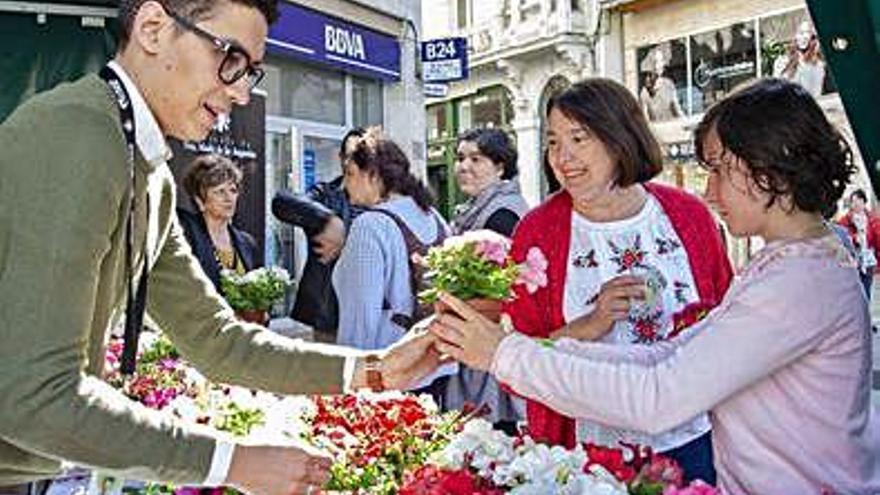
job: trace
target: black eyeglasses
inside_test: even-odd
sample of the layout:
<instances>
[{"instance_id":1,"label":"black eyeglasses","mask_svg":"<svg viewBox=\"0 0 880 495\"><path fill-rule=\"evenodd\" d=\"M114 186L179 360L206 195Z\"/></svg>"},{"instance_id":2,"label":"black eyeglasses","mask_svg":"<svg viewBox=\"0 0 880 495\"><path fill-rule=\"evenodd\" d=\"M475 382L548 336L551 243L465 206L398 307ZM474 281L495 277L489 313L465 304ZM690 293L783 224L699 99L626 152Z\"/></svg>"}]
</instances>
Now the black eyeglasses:
<instances>
[{"instance_id":1,"label":"black eyeglasses","mask_svg":"<svg viewBox=\"0 0 880 495\"><path fill-rule=\"evenodd\" d=\"M218 37L204 30L178 14L166 9L169 16L186 29L212 43L216 49L225 55L218 69L218 77L224 84L233 85L243 77L247 77L249 88L255 88L265 75L265 71L261 68L253 66L250 55L240 46L235 42Z\"/></svg>"}]
</instances>

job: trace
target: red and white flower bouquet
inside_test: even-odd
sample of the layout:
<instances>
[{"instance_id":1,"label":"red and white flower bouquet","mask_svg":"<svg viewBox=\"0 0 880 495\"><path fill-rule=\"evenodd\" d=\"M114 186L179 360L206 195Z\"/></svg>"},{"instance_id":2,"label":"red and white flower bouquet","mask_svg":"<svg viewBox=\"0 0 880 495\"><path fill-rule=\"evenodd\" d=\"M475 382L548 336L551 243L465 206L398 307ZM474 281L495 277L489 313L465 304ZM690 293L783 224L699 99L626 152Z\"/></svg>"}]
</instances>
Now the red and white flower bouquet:
<instances>
[{"instance_id":1,"label":"red and white flower bouquet","mask_svg":"<svg viewBox=\"0 0 880 495\"><path fill-rule=\"evenodd\" d=\"M126 378L117 373L120 347L114 342L109 347L106 372L108 380L133 399L185 421L207 425L251 441L306 443L330 453L336 460L326 492L371 495L494 495L499 494L628 495L716 495L718 490L700 483L684 486L681 469L671 460L635 445L612 448L587 445L570 450L538 444L527 436L511 437L495 429L475 411L440 413L430 397L396 392L307 397L303 396L283 397L232 386L212 384L181 360L167 338L145 333L136 374ZM234 490L217 488L206 492L202 489L148 484L128 484L124 492L151 495L235 494ZM122 487L121 483L106 483L111 478L94 475L89 494L109 495L108 486Z\"/></svg>"}]
</instances>

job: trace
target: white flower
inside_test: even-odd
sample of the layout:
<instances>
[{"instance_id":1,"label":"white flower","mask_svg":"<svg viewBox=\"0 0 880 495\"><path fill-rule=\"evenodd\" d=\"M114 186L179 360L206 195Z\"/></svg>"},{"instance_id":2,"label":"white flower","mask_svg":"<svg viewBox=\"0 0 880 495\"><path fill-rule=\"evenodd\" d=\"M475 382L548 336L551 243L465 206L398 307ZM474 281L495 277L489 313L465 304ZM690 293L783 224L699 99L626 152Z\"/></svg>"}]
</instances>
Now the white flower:
<instances>
[{"instance_id":1,"label":"white flower","mask_svg":"<svg viewBox=\"0 0 880 495\"><path fill-rule=\"evenodd\" d=\"M480 476L491 477L495 474L493 467L510 463L515 457L513 440L502 432L494 429L490 423L482 419L474 419L466 423L462 431L452 439L450 443L438 457L441 464L448 467L459 468L463 466L466 459L469 455L471 459L470 466L478 470Z\"/></svg>"},{"instance_id":2,"label":"white flower","mask_svg":"<svg viewBox=\"0 0 880 495\"><path fill-rule=\"evenodd\" d=\"M269 273L273 278L282 282L287 286L290 282L290 276L287 270L281 267L275 266L269 267Z\"/></svg>"},{"instance_id":3,"label":"white flower","mask_svg":"<svg viewBox=\"0 0 880 495\"><path fill-rule=\"evenodd\" d=\"M615 479L609 480L581 473L569 478L567 485L558 493L568 495L628 495L628 490L625 484L619 482Z\"/></svg>"},{"instance_id":4,"label":"white flower","mask_svg":"<svg viewBox=\"0 0 880 495\"><path fill-rule=\"evenodd\" d=\"M138 342L138 347L140 352L145 352L152 349L160 339L161 335L158 333L150 331L145 331L140 334Z\"/></svg>"},{"instance_id":5,"label":"white flower","mask_svg":"<svg viewBox=\"0 0 880 495\"><path fill-rule=\"evenodd\" d=\"M206 377L193 367L189 366L183 366L184 374L184 378L189 387L194 387L200 389L207 387L208 381Z\"/></svg>"},{"instance_id":6,"label":"white flower","mask_svg":"<svg viewBox=\"0 0 880 495\"><path fill-rule=\"evenodd\" d=\"M299 439L303 433L308 429L303 420L306 410L299 406L296 400L292 398L279 399L271 394L261 392L257 394L257 403L255 407L263 411L265 415L265 423L256 429L247 437L252 440L256 438L271 443ZM315 412L310 415L314 416Z\"/></svg>"},{"instance_id":7,"label":"white flower","mask_svg":"<svg viewBox=\"0 0 880 495\"><path fill-rule=\"evenodd\" d=\"M168 407L172 413L186 422L195 423L199 417L203 416L203 413L194 399L184 395L180 395L175 398L169 403Z\"/></svg>"},{"instance_id":8,"label":"white flower","mask_svg":"<svg viewBox=\"0 0 880 495\"><path fill-rule=\"evenodd\" d=\"M532 495L559 494L559 487L555 482L551 481L541 480L543 481L533 482L518 486L508 492L513 495Z\"/></svg>"},{"instance_id":9,"label":"white flower","mask_svg":"<svg viewBox=\"0 0 880 495\"><path fill-rule=\"evenodd\" d=\"M421 406L426 412L427 414L432 415L439 413L439 408L433 398L430 394L420 394L417 398Z\"/></svg>"},{"instance_id":10,"label":"white flower","mask_svg":"<svg viewBox=\"0 0 880 495\"><path fill-rule=\"evenodd\" d=\"M228 400L242 408L254 408L254 393L249 389L237 386L231 386L228 396Z\"/></svg>"}]
</instances>

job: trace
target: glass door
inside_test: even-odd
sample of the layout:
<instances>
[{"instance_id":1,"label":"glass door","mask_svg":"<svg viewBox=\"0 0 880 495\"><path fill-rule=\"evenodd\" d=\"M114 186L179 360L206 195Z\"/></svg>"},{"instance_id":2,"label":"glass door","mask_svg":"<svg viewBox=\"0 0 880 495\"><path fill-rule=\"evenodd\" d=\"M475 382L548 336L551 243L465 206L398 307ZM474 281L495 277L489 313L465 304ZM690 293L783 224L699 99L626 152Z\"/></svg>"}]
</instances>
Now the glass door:
<instances>
[{"instance_id":1,"label":"glass door","mask_svg":"<svg viewBox=\"0 0 880 495\"><path fill-rule=\"evenodd\" d=\"M266 168L266 211L271 213L271 200L280 191L303 193L319 182L332 180L342 173L337 153L345 130L342 126L330 126L276 117L267 117ZM295 283L300 279L307 255L307 240L302 230L280 221L269 213L266 223L266 238L265 259L267 265L280 266L287 269ZM291 290L284 310L288 311L292 306L295 290Z\"/></svg>"},{"instance_id":2,"label":"glass door","mask_svg":"<svg viewBox=\"0 0 880 495\"><path fill-rule=\"evenodd\" d=\"M295 254L295 229L290 225L280 221L271 214L271 200L278 191L292 189L290 174L294 163L296 135L296 129L290 126L278 125L270 125L267 121L266 144L266 152L265 199L266 203L265 242L264 258L266 266L279 266L286 269L293 277L297 272L297 264L298 260ZM288 314L296 292L295 287L289 290L284 302L283 315Z\"/></svg>"}]
</instances>

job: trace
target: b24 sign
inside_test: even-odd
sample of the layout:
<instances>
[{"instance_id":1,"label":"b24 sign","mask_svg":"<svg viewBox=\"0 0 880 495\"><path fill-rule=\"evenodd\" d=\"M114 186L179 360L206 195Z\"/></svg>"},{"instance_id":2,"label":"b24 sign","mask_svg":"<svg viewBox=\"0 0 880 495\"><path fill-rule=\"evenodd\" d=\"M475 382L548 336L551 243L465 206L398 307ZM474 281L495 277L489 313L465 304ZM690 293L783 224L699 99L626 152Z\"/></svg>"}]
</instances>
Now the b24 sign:
<instances>
[{"instance_id":1,"label":"b24 sign","mask_svg":"<svg viewBox=\"0 0 880 495\"><path fill-rule=\"evenodd\" d=\"M466 79L468 75L467 38L445 38L421 42L421 55L424 82L447 82Z\"/></svg>"}]
</instances>

